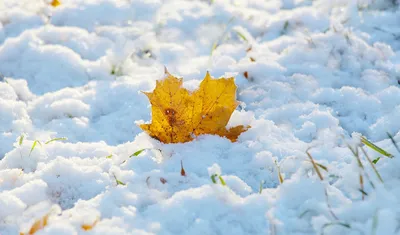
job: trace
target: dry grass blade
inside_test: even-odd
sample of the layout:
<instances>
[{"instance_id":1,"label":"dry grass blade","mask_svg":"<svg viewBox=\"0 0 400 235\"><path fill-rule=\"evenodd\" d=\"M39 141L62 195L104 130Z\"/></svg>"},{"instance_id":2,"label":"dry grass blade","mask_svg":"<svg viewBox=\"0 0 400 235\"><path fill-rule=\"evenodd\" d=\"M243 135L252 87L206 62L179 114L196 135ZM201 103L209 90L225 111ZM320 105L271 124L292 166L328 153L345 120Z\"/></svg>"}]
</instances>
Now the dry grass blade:
<instances>
[{"instance_id":1,"label":"dry grass blade","mask_svg":"<svg viewBox=\"0 0 400 235\"><path fill-rule=\"evenodd\" d=\"M278 165L276 160L275 163L275 164L277 168L278 172L278 178L281 185L284 181L284 179L281 173L280 167Z\"/></svg>"},{"instance_id":2,"label":"dry grass blade","mask_svg":"<svg viewBox=\"0 0 400 235\"><path fill-rule=\"evenodd\" d=\"M321 181L323 181L324 180L322 175L318 167L310 153L309 153L307 149L306 153L308 156L317 174Z\"/></svg>"},{"instance_id":3,"label":"dry grass blade","mask_svg":"<svg viewBox=\"0 0 400 235\"><path fill-rule=\"evenodd\" d=\"M262 194L263 188L263 183L265 182L261 181L260 183L259 190L259 194Z\"/></svg>"},{"instance_id":4,"label":"dry grass blade","mask_svg":"<svg viewBox=\"0 0 400 235\"><path fill-rule=\"evenodd\" d=\"M362 200L366 199L365 198L365 195L367 195L364 190L364 182L363 177L361 173L361 171L359 175L360 190L362 193Z\"/></svg>"},{"instance_id":5,"label":"dry grass blade","mask_svg":"<svg viewBox=\"0 0 400 235\"><path fill-rule=\"evenodd\" d=\"M363 148L364 147L360 147L361 150L368 161L373 169L379 180L383 183L384 183L384 182L381 176L377 170L374 163L372 162L370 158L366 152Z\"/></svg>"},{"instance_id":6,"label":"dry grass blade","mask_svg":"<svg viewBox=\"0 0 400 235\"><path fill-rule=\"evenodd\" d=\"M330 204L329 201L328 193L326 187L325 190L325 197L328 208L330 213L335 220L338 220L338 218L335 213L334 213Z\"/></svg>"},{"instance_id":7,"label":"dry grass blade","mask_svg":"<svg viewBox=\"0 0 400 235\"><path fill-rule=\"evenodd\" d=\"M360 191L362 192L366 192L364 190L364 184L363 173L365 173L365 175L367 178L371 186L371 187L375 188L374 184L373 183L369 177L369 176L365 171L365 169L362 163L361 159L359 155L358 147L357 146L355 150L352 149L350 145L347 145L347 146L351 151L353 155L356 159L358 164L358 166L360 170L359 175ZM364 201L364 198L365 194L363 193L362 194L362 198Z\"/></svg>"}]
</instances>

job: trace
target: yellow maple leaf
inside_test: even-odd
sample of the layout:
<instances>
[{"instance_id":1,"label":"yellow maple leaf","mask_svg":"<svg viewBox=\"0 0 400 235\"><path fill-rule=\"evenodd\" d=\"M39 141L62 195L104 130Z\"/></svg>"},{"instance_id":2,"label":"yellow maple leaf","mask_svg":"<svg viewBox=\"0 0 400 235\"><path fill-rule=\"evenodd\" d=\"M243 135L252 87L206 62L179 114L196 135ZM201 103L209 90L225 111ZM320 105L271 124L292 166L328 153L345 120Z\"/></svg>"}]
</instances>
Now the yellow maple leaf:
<instances>
[{"instance_id":1,"label":"yellow maple leaf","mask_svg":"<svg viewBox=\"0 0 400 235\"><path fill-rule=\"evenodd\" d=\"M59 0L53 0L50 4L54 7L56 7L62 4L61 3Z\"/></svg>"},{"instance_id":2,"label":"yellow maple leaf","mask_svg":"<svg viewBox=\"0 0 400 235\"><path fill-rule=\"evenodd\" d=\"M196 136L204 134L213 134L228 138L233 142L237 140L238 136L249 128L241 125L228 129L226 127L232 113L237 108L236 93L236 87L233 77L227 78L213 79L208 72L200 85L200 88L192 93L182 87L182 78L177 78L173 76L166 71L166 78L156 82L156 88L151 92L144 92L149 99L152 106L152 123L139 126L150 135L164 143L179 143L191 141Z\"/></svg>"}]
</instances>

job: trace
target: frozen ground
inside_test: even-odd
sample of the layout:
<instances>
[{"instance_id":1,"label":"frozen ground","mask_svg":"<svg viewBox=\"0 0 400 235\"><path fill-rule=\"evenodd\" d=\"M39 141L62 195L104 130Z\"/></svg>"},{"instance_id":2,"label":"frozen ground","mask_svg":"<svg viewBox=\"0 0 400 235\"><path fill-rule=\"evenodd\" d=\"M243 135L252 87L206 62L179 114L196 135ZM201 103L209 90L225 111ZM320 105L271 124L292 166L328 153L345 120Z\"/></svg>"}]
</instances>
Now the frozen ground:
<instances>
[{"instance_id":1,"label":"frozen ground","mask_svg":"<svg viewBox=\"0 0 400 235\"><path fill-rule=\"evenodd\" d=\"M195 234L278 234L355 234L387 235L400 233L400 155L386 133L400 142L400 12L396 0L245 0L183 1L161 0L61 0L61 6L54 8L45 0L2 0L0 4L0 72L5 76L0 78L0 208L0 234L5 235L28 231L34 222L50 212L48 225L35 234L160 234L164 235ZM204 136L185 144L163 144L150 138L136 124L151 120L149 101L140 91L151 91L162 76L164 64L172 74L186 78L185 86L195 88L208 69L214 77L235 74L238 87L237 99L242 102L231 118L231 125L248 124L253 127L241 135L237 143L215 136ZM382 178L383 184L360 150L362 170L347 144L353 147L359 143L358 135L363 135L395 156L391 158L382 157L375 165ZM320 167L322 182L305 152L308 148L315 161L327 167L327 172ZM221 175L227 185L214 184L210 177L213 173ZM371 160L380 157L378 153L364 146ZM91 225L98 221L90 231L82 230L82 225ZM63 137L68 139L44 144L49 140ZM187 176L180 176L182 160ZM128 157L140 149L147 149L136 156ZM279 170L284 181L280 185Z\"/></svg>"}]
</instances>

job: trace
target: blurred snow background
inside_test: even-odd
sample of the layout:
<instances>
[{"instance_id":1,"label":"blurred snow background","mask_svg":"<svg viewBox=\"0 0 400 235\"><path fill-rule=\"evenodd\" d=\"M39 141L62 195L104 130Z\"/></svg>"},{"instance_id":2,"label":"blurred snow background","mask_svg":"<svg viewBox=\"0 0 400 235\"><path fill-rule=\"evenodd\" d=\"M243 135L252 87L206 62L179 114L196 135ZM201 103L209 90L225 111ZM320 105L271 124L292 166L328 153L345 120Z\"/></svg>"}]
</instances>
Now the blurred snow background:
<instances>
[{"instance_id":1,"label":"blurred snow background","mask_svg":"<svg viewBox=\"0 0 400 235\"><path fill-rule=\"evenodd\" d=\"M149 0L62 0L60 6L53 8L49 1L9 0L0 3L0 84L0 235L29 231L33 223L49 213L48 225L35 234L249 234L400 234L400 168L399 153L389 136L396 142L400 141L400 18L399 3L394 0L221 0L207 1ZM164 64L172 74L185 78L185 86L195 88L208 70L215 77L234 75L238 87L237 98L241 103L231 118L230 125L249 124L252 128L241 135L237 143L215 136L202 136L193 142L166 145L150 138L136 124L151 119L149 101L140 91L149 91L163 75ZM360 148L359 155L363 169L347 145L355 149L361 134L392 154L394 158L387 158L367 147L363 147L370 159L382 158L374 164L382 182ZM322 182L306 153L307 149L320 167ZM210 178L215 174L221 176L227 185L214 184ZM84 231L81 226L96 223L92 230ZM181 160L188 176L180 176ZM146 149L137 156L129 157L140 149ZM46 142L63 136L66 140ZM278 175L285 179L281 185Z\"/></svg>"}]
</instances>

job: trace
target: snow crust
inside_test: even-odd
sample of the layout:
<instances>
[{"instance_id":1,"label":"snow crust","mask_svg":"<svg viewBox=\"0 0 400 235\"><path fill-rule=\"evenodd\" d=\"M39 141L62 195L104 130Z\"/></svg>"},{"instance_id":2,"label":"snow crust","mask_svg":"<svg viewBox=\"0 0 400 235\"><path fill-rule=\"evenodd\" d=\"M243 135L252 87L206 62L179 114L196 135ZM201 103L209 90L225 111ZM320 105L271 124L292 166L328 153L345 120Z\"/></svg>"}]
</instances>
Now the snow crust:
<instances>
[{"instance_id":1,"label":"snow crust","mask_svg":"<svg viewBox=\"0 0 400 235\"><path fill-rule=\"evenodd\" d=\"M7 0L0 3L0 235L28 232L34 222L49 214L48 225L35 234L138 234L142 235L213 234L372 234L400 234L400 155L387 133L400 142L400 14L398 1L380 0L247 0L182 1L178 0L61 0L61 5L55 9L48 1ZM235 76L239 106L232 116L229 125L251 125L251 129L241 135L236 143L217 136L201 136L192 142L181 144L163 144L149 137L136 125L151 120L150 104L142 91L152 91L156 80L163 78L164 66L174 75L184 78L186 88L195 89L208 70L213 77ZM363 146L370 159L382 158L374 165L382 178L383 184L360 150L362 169L348 147L357 145L361 134L392 154L392 159ZM328 170L321 169L322 182L305 152ZM92 230L84 232L82 225L95 224ZM180 175L182 163L187 176ZM131 155L144 149L137 157ZM360 173L364 183L360 187Z\"/></svg>"}]
</instances>

